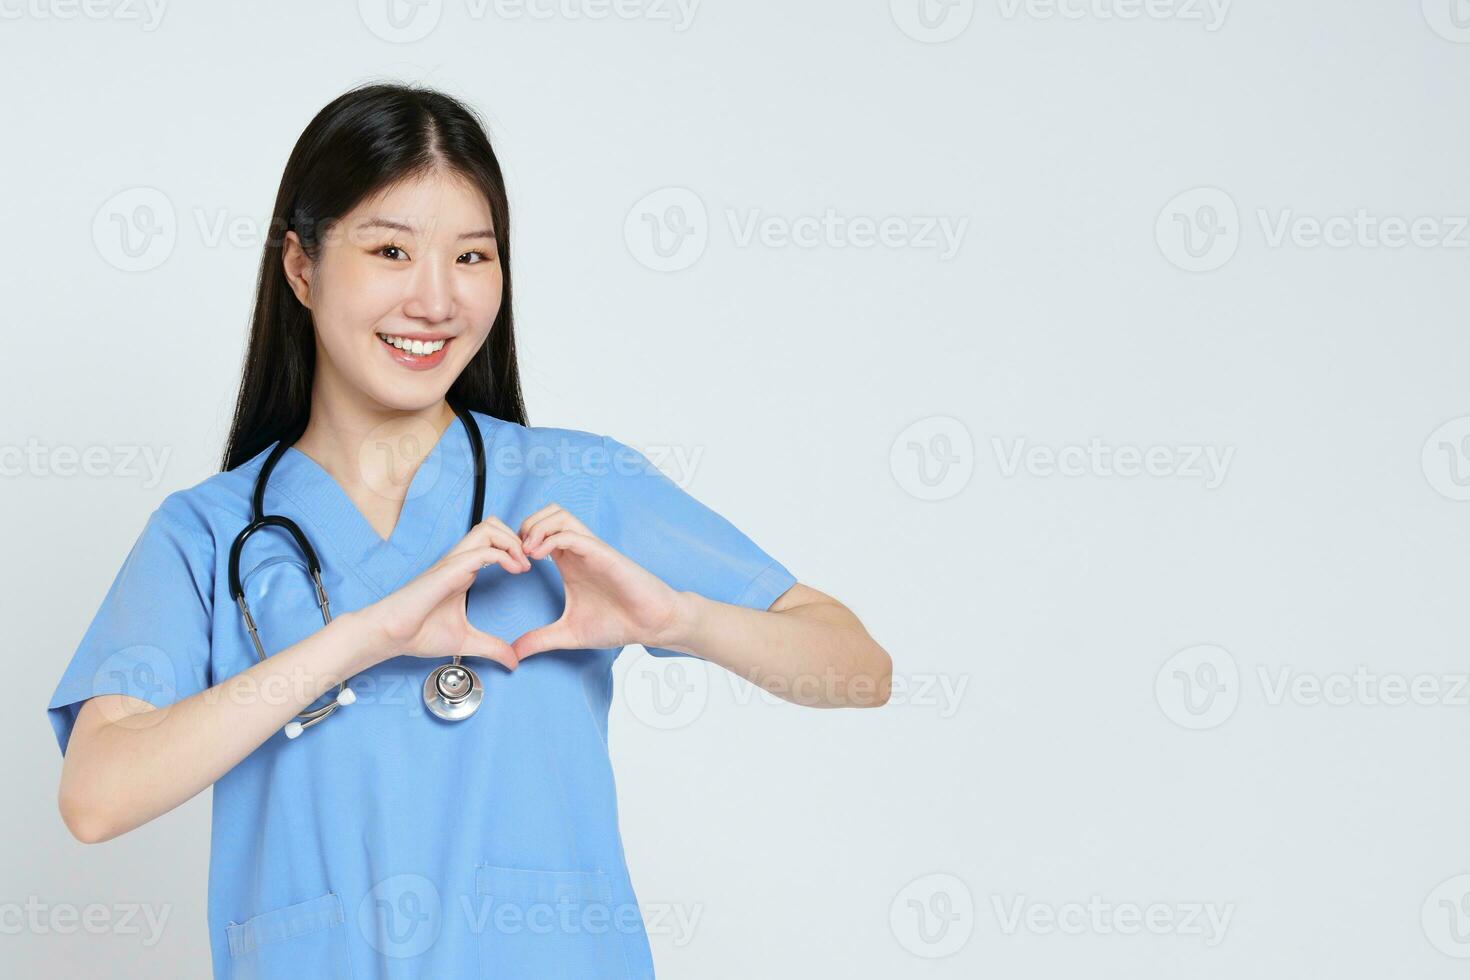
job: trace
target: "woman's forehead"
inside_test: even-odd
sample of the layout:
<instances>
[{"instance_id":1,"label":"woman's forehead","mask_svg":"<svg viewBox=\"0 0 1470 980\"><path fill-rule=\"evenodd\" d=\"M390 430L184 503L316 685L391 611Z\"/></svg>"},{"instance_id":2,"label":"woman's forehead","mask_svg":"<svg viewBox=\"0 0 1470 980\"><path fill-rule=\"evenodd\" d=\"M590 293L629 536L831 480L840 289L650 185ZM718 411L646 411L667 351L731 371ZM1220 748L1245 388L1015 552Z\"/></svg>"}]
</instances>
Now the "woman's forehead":
<instances>
[{"instance_id":1,"label":"woman's forehead","mask_svg":"<svg viewBox=\"0 0 1470 980\"><path fill-rule=\"evenodd\" d=\"M354 225L376 224L420 235L457 237L464 233L493 228L489 203L479 188L461 175L439 171L432 172L394 182L361 202L346 217Z\"/></svg>"}]
</instances>

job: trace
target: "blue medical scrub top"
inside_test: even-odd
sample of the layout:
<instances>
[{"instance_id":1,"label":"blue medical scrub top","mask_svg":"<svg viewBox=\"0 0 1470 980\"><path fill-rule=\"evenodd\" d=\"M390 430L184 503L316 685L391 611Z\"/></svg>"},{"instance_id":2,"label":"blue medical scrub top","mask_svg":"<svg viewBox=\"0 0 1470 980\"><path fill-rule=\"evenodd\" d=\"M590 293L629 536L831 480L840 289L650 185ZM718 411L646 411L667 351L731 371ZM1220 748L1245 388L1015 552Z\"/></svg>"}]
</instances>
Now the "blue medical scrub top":
<instances>
[{"instance_id":1,"label":"blue medical scrub top","mask_svg":"<svg viewBox=\"0 0 1470 980\"><path fill-rule=\"evenodd\" d=\"M652 978L652 955L622 847L606 732L616 648L543 652L511 672L488 660L470 659L485 687L484 703L469 719L447 723L428 713L421 698L424 678L440 660L395 656L350 680L358 699L292 740L276 732L214 784L207 913L215 978ZM227 584L229 546L250 517L250 492L269 447L250 461L167 497L152 515L127 557L50 701L48 713L63 754L81 703L91 696L122 692L160 707L205 690L258 662ZM476 413L488 462L485 512L514 528L548 503L558 502L607 543L676 589L764 610L797 579L730 522L694 499L635 450L611 438L577 430L521 426ZM294 518L318 551L334 611L362 608L403 586L463 537L468 526L474 469L468 436L457 420L440 437L412 477L397 526L382 540L331 476L294 447L282 455L265 494L265 511ZM240 565L246 594L268 652L278 651L322 627L302 558L284 533L269 529L251 537ZM469 620L506 641L560 617L565 592L553 562L541 559L519 576L488 566L466 595Z\"/></svg>"}]
</instances>

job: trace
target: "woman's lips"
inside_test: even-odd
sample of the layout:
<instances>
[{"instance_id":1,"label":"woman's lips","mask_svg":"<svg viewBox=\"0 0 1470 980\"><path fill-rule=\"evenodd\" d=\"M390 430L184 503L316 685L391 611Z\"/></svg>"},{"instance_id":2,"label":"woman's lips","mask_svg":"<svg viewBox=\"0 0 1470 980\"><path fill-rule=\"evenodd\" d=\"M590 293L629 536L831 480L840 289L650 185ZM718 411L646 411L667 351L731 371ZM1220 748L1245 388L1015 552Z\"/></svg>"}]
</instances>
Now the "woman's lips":
<instances>
[{"instance_id":1,"label":"woman's lips","mask_svg":"<svg viewBox=\"0 0 1470 980\"><path fill-rule=\"evenodd\" d=\"M428 370L434 368L444 360L448 346L453 342L453 337L428 340L404 336L377 334L378 338L384 350L394 362L411 370ZM414 353L415 348L423 353Z\"/></svg>"}]
</instances>

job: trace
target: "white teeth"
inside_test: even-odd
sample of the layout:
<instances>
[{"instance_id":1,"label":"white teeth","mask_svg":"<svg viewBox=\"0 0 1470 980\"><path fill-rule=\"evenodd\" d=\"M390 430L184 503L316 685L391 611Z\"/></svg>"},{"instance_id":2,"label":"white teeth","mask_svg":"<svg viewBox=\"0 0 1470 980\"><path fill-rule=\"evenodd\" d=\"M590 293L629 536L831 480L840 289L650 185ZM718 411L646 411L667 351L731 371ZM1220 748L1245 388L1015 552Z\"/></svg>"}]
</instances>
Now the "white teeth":
<instances>
[{"instance_id":1,"label":"white teeth","mask_svg":"<svg viewBox=\"0 0 1470 980\"><path fill-rule=\"evenodd\" d=\"M396 348L418 356L424 356L435 353L444 347L447 341L443 340L425 341L396 336L379 334L380 339Z\"/></svg>"}]
</instances>

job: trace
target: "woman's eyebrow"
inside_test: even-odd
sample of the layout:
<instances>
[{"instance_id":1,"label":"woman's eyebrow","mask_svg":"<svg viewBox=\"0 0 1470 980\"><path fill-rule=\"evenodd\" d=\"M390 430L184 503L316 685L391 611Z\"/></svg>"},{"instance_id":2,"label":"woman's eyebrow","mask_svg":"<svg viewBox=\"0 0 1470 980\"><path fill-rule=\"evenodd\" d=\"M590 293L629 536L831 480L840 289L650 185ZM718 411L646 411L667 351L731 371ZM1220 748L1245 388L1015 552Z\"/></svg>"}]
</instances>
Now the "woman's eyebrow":
<instances>
[{"instance_id":1,"label":"woman's eyebrow","mask_svg":"<svg viewBox=\"0 0 1470 980\"><path fill-rule=\"evenodd\" d=\"M408 224L381 217L374 217L363 221L357 226L361 229L378 227L405 232L411 234L418 234L417 229ZM496 239L493 229L482 229L461 233L457 238L458 240L483 238L492 240Z\"/></svg>"}]
</instances>

